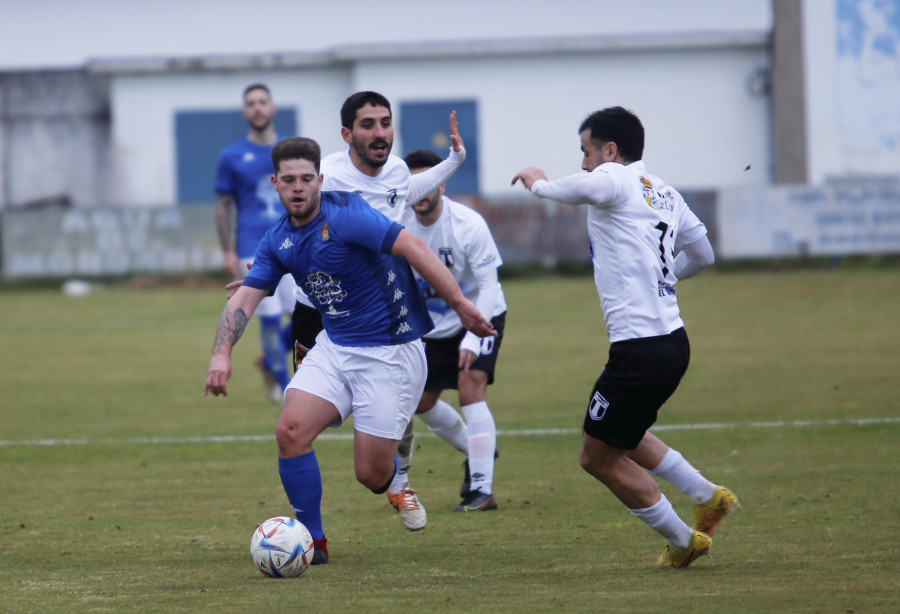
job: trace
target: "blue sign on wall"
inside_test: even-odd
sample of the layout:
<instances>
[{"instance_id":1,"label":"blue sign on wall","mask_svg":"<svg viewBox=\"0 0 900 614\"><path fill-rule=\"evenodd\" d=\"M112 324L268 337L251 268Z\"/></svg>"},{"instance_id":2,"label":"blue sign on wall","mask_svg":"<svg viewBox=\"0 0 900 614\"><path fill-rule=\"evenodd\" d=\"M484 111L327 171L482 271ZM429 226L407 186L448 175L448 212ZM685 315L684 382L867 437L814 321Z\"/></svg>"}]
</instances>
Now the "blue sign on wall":
<instances>
[{"instance_id":1,"label":"blue sign on wall","mask_svg":"<svg viewBox=\"0 0 900 614\"><path fill-rule=\"evenodd\" d=\"M217 198L213 188L219 154L227 146L245 137L248 132L248 126L239 110L227 111L180 111L175 113L175 124L177 200L179 204L213 203ZM274 119L276 131L279 135L292 136L297 134L296 108L288 107L278 110Z\"/></svg>"},{"instance_id":2,"label":"blue sign on wall","mask_svg":"<svg viewBox=\"0 0 900 614\"><path fill-rule=\"evenodd\" d=\"M413 102L400 102L400 130L404 150L401 156L418 149L430 149L443 158L447 157L450 145L449 134L449 116L452 111L456 110L460 136L463 140L467 155L466 160L447 183L447 194L480 194L479 169L479 147L477 113L477 102L473 100L449 100L447 101Z\"/></svg>"}]
</instances>

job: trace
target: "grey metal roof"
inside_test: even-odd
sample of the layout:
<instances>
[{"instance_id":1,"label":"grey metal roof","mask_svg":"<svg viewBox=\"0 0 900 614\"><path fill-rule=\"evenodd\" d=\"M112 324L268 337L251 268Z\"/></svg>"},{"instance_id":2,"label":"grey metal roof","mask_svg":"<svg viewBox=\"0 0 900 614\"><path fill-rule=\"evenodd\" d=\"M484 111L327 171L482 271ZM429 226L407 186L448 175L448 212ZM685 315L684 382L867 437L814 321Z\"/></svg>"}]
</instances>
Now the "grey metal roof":
<instances>
[{"instance_id":1,"label":"grey metal roof","mask_svg":"<svg viewBox=\"0 0 900 614\"><path fill-rule=\"evenodd\" d=\"M90 60L87 64L88 72L105 75L168 72L189 72L293 69L340 65L376 60L404 61L422 59L448 58L541 56L589 53L593 54L648 51L724 48L756 48L769 46L772 32L766 30L714 31L671 33L648 33L575 37L532 38L495 40L471 39L454 41L386 44L344 45L321 51L175 57L139 57Z\"/></svg>"}]
</instances>

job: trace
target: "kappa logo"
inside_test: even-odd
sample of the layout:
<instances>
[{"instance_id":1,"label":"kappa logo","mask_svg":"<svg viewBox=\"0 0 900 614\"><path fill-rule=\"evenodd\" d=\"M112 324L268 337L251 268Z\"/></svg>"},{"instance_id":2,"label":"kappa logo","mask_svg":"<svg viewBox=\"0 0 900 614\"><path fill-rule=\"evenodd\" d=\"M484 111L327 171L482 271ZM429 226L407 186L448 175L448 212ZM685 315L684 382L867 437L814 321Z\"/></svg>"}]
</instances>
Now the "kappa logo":
<instances>
[{"instance_id":1,"label":"kappa logo","mask_svg":"<svg viewBox=\"0 0 900 614\"><path fill-rule=\"evenodd\" d=\"M294 246L295 244L291 242L290 238L288 236L284 241L279 248L279 250L283 250L288 249Z\"/></svg>"},{"instance_id":2,"label":"kappa logo","mask_svg":"<svg viewBox=\"0 0 900 614\"><path fill-rule=\"evenodd\" d=\"M496 259L494 254L488 254L483 260L476 264L473 268L478 269L491 265Z\"/></svg>"},{"instance_id":3,"label":"kappa logo","mask_svg":"<svg viewBox=\"0 0 900 614\"><path fill-rule=\"evenodd\" d=\"M589 407L589 413L592 419L596 421L602 421L609 406L609 403L599 392L595 391Z\"/></svg>"}]
</instances>

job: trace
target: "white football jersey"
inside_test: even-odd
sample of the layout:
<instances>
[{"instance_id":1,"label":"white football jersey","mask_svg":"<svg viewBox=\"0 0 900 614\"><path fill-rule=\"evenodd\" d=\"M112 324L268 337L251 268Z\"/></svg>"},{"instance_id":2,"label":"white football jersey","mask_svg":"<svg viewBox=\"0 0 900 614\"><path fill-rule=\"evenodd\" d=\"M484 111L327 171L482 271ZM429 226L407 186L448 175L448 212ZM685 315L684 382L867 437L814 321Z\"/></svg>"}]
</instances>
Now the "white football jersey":
<instances>
[{"instance_id":1,"label":"white football jersey","mask_svg":"<svg viewBox=\"0 0 900 614\"><path fill-rule=\"evenodd\" d=\"M329 155L322 159L320 165L320 172L323 176L322 191L347 191L360 195L374 208L395 222L400 222L404 212L409 209L407 202L411 196L418 199L433 191L448 179L465 160L465 149L455 153L451 147L449 157L429 170L412 177L408 167L403 159L394 155L390 155L378 174L373 177L365 174L358 170L353 163L348 149ZM297 301L307 306L312 305L299 287L295 293Z\"/></svg>"},{"instance_id":2,"label":"white football jersey","mask_svg":"<svg viewBox=\"0 0 900 614\"><path fill-rule=\"evenodd\" d=\"M490 270L496 278L496 270L502 263L501 256L486 222L480 214L463 204L442 197L442 211L436 222L429 226L420 225L411 206L407 209L401 221L405 228L424 240L432 250L445 263L467 298L480 307L478 300L479 288L477 276L479 272ZM454 335L462 329L462 324L457 313L439 297L431 286L416 273L416 277L425 295L428 308L435 327L425 338L446 338ZM505 298L498 282L496 301L488 313L482 313L488 320L507 311Z\"/></svg>"},{"instance_id":3,"label":"white football jersey","mask_svg":"<svg viewBox=\"0 0 900 614\"><path fill-rule=\"evenodd\" d=\"M389 154L387 161L377 176L372 177L361 172L353 165L348 149L330 155L322 159L320 169L324 177L322 190L329 191L338 190L351 192L361 195L370 205L393 221L399 221L406 204L410 181L410 172L403 159Z\"/></svg>"},{"instance_id":4,"label":"white football jersey","mask_svg":"<svg viewBox=\"0 0 900 614\"><path fill-rule=\"evenodd\" d=\"M610 342L669 334L683 326L675 293L674 257L676 249L700 239L707 233L706 228L691 210L677 191L657 177L648 173L642 160L630 164L604 163L588 174L575 175L551 182L540 180L532 184L532 192L543 197L572 202L573 186L579 183L582 195L593 181L598 188L597 196L580 199L588 204L587 218L596 287L600 298Z\"/></svg>"}]
</instances>

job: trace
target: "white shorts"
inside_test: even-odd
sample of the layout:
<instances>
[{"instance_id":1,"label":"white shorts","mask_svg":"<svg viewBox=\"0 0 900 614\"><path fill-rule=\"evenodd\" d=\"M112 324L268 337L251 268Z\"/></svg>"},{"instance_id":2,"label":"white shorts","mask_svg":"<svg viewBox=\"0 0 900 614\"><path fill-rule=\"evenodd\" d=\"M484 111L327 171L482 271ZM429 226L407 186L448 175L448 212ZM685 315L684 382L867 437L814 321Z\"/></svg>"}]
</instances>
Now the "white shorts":
<instances>
[{"instance_id":1,"label":"white shorts","mask_svg":"<svg viewBox=\"0 0 900 614\"><path fill-rule=\"evenodd\" d=\"M306 356L287 387L308 392L333 404L340 413L341 421L330 426L339 427L352 413L354 422L354 429L367 434L387 439L400 440L416 409L424 388L427 370L423 344L420 339L406 344L368 347L347 347L334 344L324 330L317 336L315 345Z\"/></svg>"},{"instance_id":2,"label":"white shorts","mask_svg":"<svg viewBox=\"0 0 900 614\"><path fill-rule=\"evenodd\" d=\"M274 316L284 314L292 315L296 301L295 297L296 283L291 275L284 275L280 281L275 291L274 295L263 298L254 313L259 316ZM242 279L248 273L247 264L252 263L253 258L241 259L241 270L243 273Z\"/></svg>"}]
</instances>

